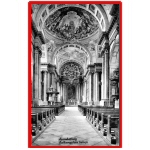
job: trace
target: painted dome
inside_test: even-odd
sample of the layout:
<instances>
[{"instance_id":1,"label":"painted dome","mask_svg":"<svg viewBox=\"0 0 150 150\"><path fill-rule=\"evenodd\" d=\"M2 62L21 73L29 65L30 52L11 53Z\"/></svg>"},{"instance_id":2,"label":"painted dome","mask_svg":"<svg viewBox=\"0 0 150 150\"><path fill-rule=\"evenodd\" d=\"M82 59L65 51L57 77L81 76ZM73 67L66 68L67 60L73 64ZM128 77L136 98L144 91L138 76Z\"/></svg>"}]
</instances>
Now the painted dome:
<instances>
[{"instance_id":1,"label":"painted dome","mask_svg":"<svg viewBox=\"0 0 150 150\"><path fill-rule=\"evenodd\" d=\"M94 17L92 14L85 10L81 8L73 7L66 7L59 9L52 14L46 19L45 23L45 27L48 32L55 37L65 40L70 41L87 38L94 34L98 29L99 27L98 21Z\"/></svg>"}]
</instances>

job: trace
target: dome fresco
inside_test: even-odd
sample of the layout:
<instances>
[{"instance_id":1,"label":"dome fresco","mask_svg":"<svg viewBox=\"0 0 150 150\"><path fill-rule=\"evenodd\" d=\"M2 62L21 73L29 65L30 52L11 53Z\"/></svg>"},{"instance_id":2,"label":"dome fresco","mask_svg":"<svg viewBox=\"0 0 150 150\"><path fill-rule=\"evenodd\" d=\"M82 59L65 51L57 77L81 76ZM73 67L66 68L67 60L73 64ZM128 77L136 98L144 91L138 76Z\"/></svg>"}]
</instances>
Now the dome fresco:
<instances>
[{"instance_id":1,"label":"dome fresco","mask_svg":"<svg viewBox=\"0 0 150 150\"><path fill-rule=\"evenodd\" d=\"M47 18L45 22L45 28L54 36L61 39L69 41L80 39L83 39L90 36L98 30L99 26L98 21L87 11L81 8L73 7L65 7L56 11Z\"/></svg>"}]
</instances>

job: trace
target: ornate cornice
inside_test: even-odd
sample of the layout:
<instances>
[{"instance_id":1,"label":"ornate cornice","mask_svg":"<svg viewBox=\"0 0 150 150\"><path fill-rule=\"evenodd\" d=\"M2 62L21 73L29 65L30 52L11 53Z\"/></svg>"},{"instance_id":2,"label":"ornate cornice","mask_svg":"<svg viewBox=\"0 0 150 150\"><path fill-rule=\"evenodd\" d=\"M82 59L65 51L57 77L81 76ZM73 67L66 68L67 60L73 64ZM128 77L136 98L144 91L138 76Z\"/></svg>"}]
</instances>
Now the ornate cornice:
<instances>
[{"instance_id":1,"label":"ornate cornice","mask_svg":"<svg viewBox=\"0 0 150 150\"><path fill-rule=\"evenodd\" d=\"M53 73L55 72L56 68L56 66L49 63L48 65L47 63L48 68L48 72Z\"/></svg>"},{"instance_id":2,"label":"ornate cornice","mask_svg":"<svg viewBox=\"0 0 150 150\"><path fill-rule=\"evenodd\" d=\"M87 66L87 68L89 71L89 73L94 73L94 68L95 70L94 65L95 64L91 64Z\"/></svg>"},{"instance_id":3,"label":"ornate cornice","mask_svg":"<svg viewBox=\"0 0 150 150\"><path fill-rule=\"evenodd\" d=\"M33 45L34 51L34 53L38 53L40 57L42 56L42 52L40 47L38 46Z\"/></svg>"},{"instance_id":4,"label":"ornate cornice","mask_svg":"<svg viewBox=\"0 0 150 150\"><path fill-rule=\"evenodd\" d=\"M101 57L106 53L109 53L110 46L109 45L109 41L107 39L103 47L102 48L100 53Z\"/></svg>"},{"instance_id":5,"label":"ornate cornice","mask_svg":"<svg viewBox=\"0 0 150 150\"><path fill-rule=\"evenodd\" d=\"M48 63L41 63L41 65L48 65Z\"/></svg>"},{"instance_id":6,"label":"ornate cornice","mask_svg":"<svg viewBox=\"0 0 150 150\"><path fill-rule=\"evenodd\" d=\"M37 29L36 25L32 19L32 30L34 34L34 37L38 36L40 39L43 45L44 43L45 45L45 40L43 35L41 31L37 31L39 30Z\"/></svg>"},{"instance_id":7,"label":"ornate cornice","mask_svg":"<svg viewBox=\"0 0 150 150\"><path fill-rule=\"evenodd\" d=\"M44 73L48 73L48 71L47 70L43 70L40 72Z\"/></svg>"},{"instance_id":8,"label":"ornate cornice","mask_svg":"<svg viewBox=\"0 0 150 150\"><path fill-rule=\"evenodd\" d=\"M94 63L95 71L96 72L101 72L102 70L102 63Z\"/></svg>"}]
</instances>

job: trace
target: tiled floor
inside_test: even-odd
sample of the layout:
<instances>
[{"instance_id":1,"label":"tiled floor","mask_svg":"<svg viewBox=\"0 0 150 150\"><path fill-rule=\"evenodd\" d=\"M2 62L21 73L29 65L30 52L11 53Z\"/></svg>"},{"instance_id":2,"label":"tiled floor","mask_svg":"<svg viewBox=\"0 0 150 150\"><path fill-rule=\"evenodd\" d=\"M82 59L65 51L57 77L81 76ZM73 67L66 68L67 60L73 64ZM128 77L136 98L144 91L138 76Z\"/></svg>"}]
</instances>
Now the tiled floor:
<instances>
[{"instance_id":1,"label":"tiled floor","mask_svg":"<svg viewBox=\"0 0 150 150\"><path fill-rule=\"evenodd\" d=\"M46 146L59 145L64 146L83 145L91 146L95 145L95 146L99 145L100 146L104 146L108 144L98 135L98 134L91 126L86 120L85 116L82 116L78 110L78 108L76 107L66 107L64 112L59 116L56 116L56 120L37 138L32 145L37 145Z\"/></svg>"}]
</instances>

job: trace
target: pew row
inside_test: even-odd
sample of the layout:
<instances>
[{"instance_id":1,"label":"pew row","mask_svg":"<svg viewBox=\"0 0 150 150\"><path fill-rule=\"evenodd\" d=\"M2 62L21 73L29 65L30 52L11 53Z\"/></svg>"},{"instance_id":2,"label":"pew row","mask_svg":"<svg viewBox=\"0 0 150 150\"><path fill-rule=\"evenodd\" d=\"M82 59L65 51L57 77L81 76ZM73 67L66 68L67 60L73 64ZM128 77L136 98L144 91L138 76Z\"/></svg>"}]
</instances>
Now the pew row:
<instances>
[{"instance_id":1,"label":"pew row","mask_svg":"<svg viewBox=\"0 0 150 150\"><path fill-rule=\"evenodd\" d=\"M81 113L85 116L86 114L86 118L87 120L99 134L111 144L115 145L119 145L119 109L116 109L112 107L106 107L96 106L78 105L78 108Z\"/></svg>"},{"instance_id":2,"label":"pew row","mask_svg":"<svg viewBox=\"0 0 150 150\"><path fill-rule=\"evenodd\" d=\"M119 144L119 132L118 134L119 130L119 109L115 109L109 108L105 109L103 108L97 109L99 108L88 108L87 113L86 119L87 117L87 119L96 130L107 139L108 139L108 141L112 144Z\"/></svg>"},{"instance_id":3,"label":"pew row","mask_svg":"<svg viewBox=\"0 0 150 150\"><path fill-rule=\"evenodd\" d=\"M32 126L32 133L31 131L32 137L32 142L34 142L41 133L55 120L55 117L54 108L32 108L31 120Z\"/></svg>"},{"instance_id":4,"label":"pew row","mask_svg":"<svg viewBox=\"0 0 150 150\"><path fill-rule=\"evenodd\" d=\"M110 109L108 108L114 108L112 106L108 107L97 106L91 105L92 106L86 105L78 105L78 109L84 117L85 115L86 117L87 112L87 108L103 108L108 109L106 108Z\"/></svg>"},{"instance_id":5,"label":"pew row","mask_svg":"<svg viewBox=\"0 0 150 150\"><path fill-rule=\"evenodd\" d=\"M65 105L46 105L42 106L34 107L35 108L53 108L54 110L55 116L58 116L65 111Z\"/></svg>"}]
</instances>

